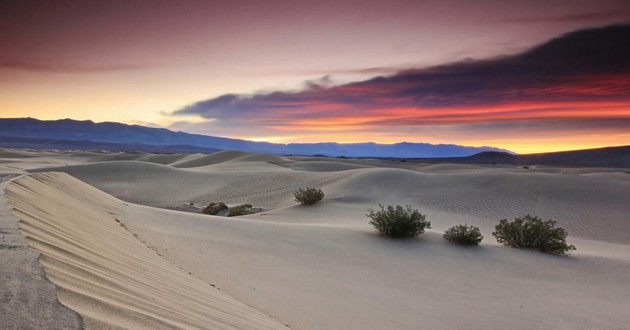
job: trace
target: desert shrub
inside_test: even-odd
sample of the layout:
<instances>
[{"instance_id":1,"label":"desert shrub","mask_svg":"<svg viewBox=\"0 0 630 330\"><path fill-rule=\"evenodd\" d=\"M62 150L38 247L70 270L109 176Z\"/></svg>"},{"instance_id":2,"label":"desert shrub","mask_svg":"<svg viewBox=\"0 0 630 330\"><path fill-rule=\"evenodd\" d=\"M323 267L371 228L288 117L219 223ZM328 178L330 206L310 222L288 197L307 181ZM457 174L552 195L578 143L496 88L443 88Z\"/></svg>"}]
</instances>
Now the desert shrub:
<instances>
[{"instance_id":1,"label":"desert shrub","mask_svg":"<svg viewBox=\"0 0 630 330\"><path fill-rule=\"evenodd\" d=\"M454 226L448 229L444 232L443 237L448 241L463 245L478 245L482 241L483 237L478 227L466 224L462 225Z\"/></svg>"},{"instance_id":2,"label":"desert shrub","mask_svg":"<svg viewBox=\"0 0 630 330\"><path fill-rule=\"evenodd\" d=\"M414 237L424 233L424 229L430 229L431 222L425 220L426 216L422 214L417 210L413 209L409 206L403 207L399 205L393 206L389 204L386 208L379 203L380 210L376 211L369 209L366 215L371 219L369 222L381 235L392 238Z\"/></svg>"},{"instance_id":3,"label":"desert shrub","mask_svg":"<svg viewBox=\"0 0 630 330\"><path fill-rule=\"evenodd\" d=\"M321 189L317 188L312 188L308 187L304 189L300 188L294 192L295 200L303 205L312 205L323 199L325 193Z\"/></svg>"},{"instance_id":4,"label":"desert shrub","mask_svg":"<svg viewBox=\"0 0 630 330\"><path fill-rule=\"evenodd\" d=\"M518 248L529 248L536 249L542 252L561 255L569 255L572 251L576 250L575 246L566 244L566 238L568 234L565 229L559 227L555 227L556 221L550 219L546 220L528 214L522 217L517 217L514 221L510 222L506 219L500 220L499 224L495 226L495 231L491 234L496 237L498 243L507 246Z\"/></svg>"},{"instance_id":5,"label":"desert shrub","mask_svg":"<svg viewBox=\"0 0 630 330\"><path fill-rule=\"evenodd\" d=\"M238 206L230 207L229 210L228 217L238 216L255 213L252 210L253 206L250 204L243 204Z\"/></svg>"},{"instance_id":6,"label":"desert shrub","mask_svg":"<svg viewBox=\"0 0 630 330\"><path fill-rule=\"evenodd\" d=\"M227 210L228 208L226 204L222 202L215 203L213 202L201 210L203 214L212 215L216 215L222 211Z\"/></svg>"}]
</instances>

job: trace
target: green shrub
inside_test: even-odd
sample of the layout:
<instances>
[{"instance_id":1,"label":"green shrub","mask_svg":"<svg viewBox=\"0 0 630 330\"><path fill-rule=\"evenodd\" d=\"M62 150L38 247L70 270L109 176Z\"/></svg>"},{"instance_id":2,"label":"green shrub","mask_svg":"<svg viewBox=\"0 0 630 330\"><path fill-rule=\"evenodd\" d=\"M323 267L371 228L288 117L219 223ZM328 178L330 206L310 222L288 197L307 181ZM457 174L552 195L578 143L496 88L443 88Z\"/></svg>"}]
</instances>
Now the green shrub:
<instances>
[{"instance_id":1,"label":"green shrub","mask_svg":"<svg viewBox=\"0 0 630 330\"><path fill-rule=\"evenodd\" d=\"M226 204L222 202L217 203L211 202L208 206L201 210L203 214L212 215L216 215L222 211L227 210L228 208Z\"/></svg>"},{"instance_id":2,"label":"green shrub","mask_svg":"<svg viewBox=\"0 0 630 330\"><path fill-rule=\"evenodd\" d=\"M312 205L316 203L324 198L324 193L321 189L317 188L312 188L308 187L304 189L300 188L294 192L295 200L303 205Z\"/></svg>"},{"instance_id":3,"label":"green shrub","mask_svg":"<svg viewBox=\"0 0 630 330\"><path fill-rule=\"evenodd\" d=\"M379 204L380 210L376 211L369 209L366 215L371 219L369 222L378 232L381 235L392 238L414 237L424 233L424 229L430 229L431 222L425 220L426 217L417 210L413 209L409 206L403 207L399 205L393 206L389 204L386 208Z\"/></svg>"},{"instance_id":4,"label":"green shrub","mask_svg":"<svg viewBox=\"0 0 630 330\"><path fill-rule=\"evenodd\" d=\"M448 241L463 245L478 245L482 241L483 237L481 233L479 228L471 225L466 224L462 225L454 226L448 229L444 232L443 237Z\"/></svg>"},{"instance_id":5,"label":"green shrub","mask_svg":"<svg viewBox=\"0 0 630 330\"><path fill-rule=\"evenodd\" d=\"M565 229L555 227L557 221L551 220L543 220L540 218L529 214L522 217L517 217L514 221L510 222L506 219L500 220L499 224L495 226L495 231L491 234L496 237L498 243L507 246L518 248L529 248L536 249L542 252L561 255L568 255L577 248L572 245L567 245L566 238L568 234Z\"/></svg>"}]
</instances>

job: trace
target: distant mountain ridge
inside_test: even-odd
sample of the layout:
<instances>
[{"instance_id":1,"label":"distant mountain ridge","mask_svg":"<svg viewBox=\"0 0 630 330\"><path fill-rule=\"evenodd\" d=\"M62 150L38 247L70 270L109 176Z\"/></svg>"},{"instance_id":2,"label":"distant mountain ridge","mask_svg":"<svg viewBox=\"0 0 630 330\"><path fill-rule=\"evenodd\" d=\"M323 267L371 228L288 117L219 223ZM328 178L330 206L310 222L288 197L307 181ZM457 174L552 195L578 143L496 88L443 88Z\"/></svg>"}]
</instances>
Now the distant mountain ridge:
<instances>
[{"instance_id":1,"label":"distant mountain ridge","mask_svg":"<svg viewBox=\"0 0 630 330\"><path fill-rule=\"evenodd\" d=\"M220 151L222 150L216 149L185 145L162 145L132 144L104 142L96 142L84 140L63 140L22 137L9 137L0 135L0 146L6 148L32 149L53 150L73 150L96 151L139 153L179 153L183 154L202 153L206 154Z\"/></svg>"},{"instance_id":2,"label":"distant mountain ridge","mask_svg":"<svg viewBox=\"0 0 630 330\"><path fill-rule=\"evenodd\" d=\"M197 147L212 150L236 150L240 151L278 154L339 156L354 157L391 157L402 158L465 157L486 151L496 151L507 152L507 150L491 147L472 147L448 144L409 143L405 142L394 144L360 143L345 144L333 143L304 143L276 144L265 142L257 142L172 131L164 128L156 128L110 122L98 123L68 119L47 121L30 118L9 118L0 120L0 136L9 137L52 140L92 142L150 146L160 146Z\"/></svg>"}]
</instances>

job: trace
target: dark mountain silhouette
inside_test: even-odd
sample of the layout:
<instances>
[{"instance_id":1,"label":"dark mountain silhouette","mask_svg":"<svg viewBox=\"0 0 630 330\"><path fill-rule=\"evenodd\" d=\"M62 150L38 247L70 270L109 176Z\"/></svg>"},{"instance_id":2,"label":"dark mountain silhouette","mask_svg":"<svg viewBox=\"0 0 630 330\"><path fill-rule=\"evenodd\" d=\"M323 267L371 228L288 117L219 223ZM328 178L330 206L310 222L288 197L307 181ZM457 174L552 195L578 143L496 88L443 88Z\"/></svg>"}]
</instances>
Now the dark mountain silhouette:
<instances>
[{"instance_id":1,"label":"dark mountain silhouette","mask_svg":"<svg viewBox=\"0 0 630 330\"><path fill-rule=\"evenodd\" d=\"M275 144L263 142L256 142L171 131L163 128L155 128L110 122L96 123L89 121L78 121L69 119L50 121L43 121L31 118L18 118L16 119L0 119L0 136L16 138L26 138L43 140L50 144L52 140L57 141L61 140L66 144L71 141L110 143L130 145L157 146L167 146L192 149L196 147L211 150L236 150L240 151L279 154L310 155L317 154L329 156L368 157L392 157L405 158L428 157L463 157L486 151L507 151L491 147L470 147L455 145L436 145L424 143L400 143L388 145L369 143L340 144L336 143L288 144Z\"/></svg>"}]
</instances>

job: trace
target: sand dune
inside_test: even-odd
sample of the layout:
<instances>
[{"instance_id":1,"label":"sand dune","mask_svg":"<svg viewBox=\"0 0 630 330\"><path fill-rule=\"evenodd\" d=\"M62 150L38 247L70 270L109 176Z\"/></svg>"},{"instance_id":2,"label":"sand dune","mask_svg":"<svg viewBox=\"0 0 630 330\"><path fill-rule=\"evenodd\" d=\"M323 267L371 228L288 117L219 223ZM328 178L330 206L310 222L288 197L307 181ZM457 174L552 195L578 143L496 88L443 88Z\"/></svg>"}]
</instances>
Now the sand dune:
<instances>
[{"instance_id":1,"label":"sand dune","mask_svg":"<svg viewBox=\"0 0 630 330\"><path fill-rule=\"evenodd\" d=\"M295 170L305 171L320 172L330 172L343 171L355 169L366 168L370 168L370 166L341 162L333 161L329 161L320 161L298 162L293 162L281 164L283 166Z\"/></svg>"},{"instance_id":2,"label":"sand dune","mask_svg":"<svg viewBox=\"0 0 630 330\"><path fill-rule=\"evenodd\" d=\"M541 173L523 173L499 172L491 173L472 171L464 173L434 174L391 169L372 169L359 172L330 188L331 195L350 200L358 200L415 205L452 213L473 215L486 219L478 225L486 225L489 230L501 218L511 218L529 213L543 217L555 219L573 235L585 238L630 244L630 186L627 182L577 175L557 175Z\"/></svg>"},{"instance_id":3,"label":"sand dune","mask_svg":"<svg viewBox=\"0 0 630 330\"><path fill-rule=\"evenodd\" d=\"M310 186L324 187L329 199L358 205L366 209L380 203L408 204L434 211L479 217L482 221L478 224L490 231L500 218L511 218L529 213L546 218L554 218L573 235L589 239L630 244L630 228L628 216L630 209L629 181L619 180L616 175L609 179L605 176L572 169L559 173L547 173L514 168L481 167L474 165L432 165L414 170L371 167L333 170L340 164L323 161L309 161L295 167L311 169L304 171L249 160L243 153L227 153L222 155L223 162L190 170L137 161L116 161L50 168L34 171L63 171L130 202L159 207L178 208L191 202L201 206L217 200L233 204L251 203L269 210L294 205L292 192L299 187ZM161 187L169 187L166 194Z\"/></svg>"},{"instance_id":4,"label":"sand dune","mask_svg":"<svg viewBox=\"0 0 630 330\"><path fill-rule=\"evenodd\" d=\"M25 237L19 230L18 218L12 215L4 194L4 190L11 177L0 175L0 294L0 328L5 329L81 329L81 319L79 315L57 301L56 286L46 279L43 268L38 260L40 255L28 247Z\"/></svg>"},{"instance_id":5,"label":"sand dune","mask_svg":"<svg viewBox=\"0 0 630 330\"><path fill-rule=\"evenodd\" d=\"M0 163L13 170L49 171L52 165L64 162L75 165L54 167L109 193L117 199L63 174L38 173L20 179L8 189L11 199L20 213L31 247L41 251L48 276L59 286L60 300L98 325L104 317L127 327L142 324L189 327L217 317L217 313L204 314L203 308L215 307L213 295L193 293L201 283L212 283L238 300L297 329L626 329L630 319L626 312L630 307L630 181L623 169L581 168L432 164L407 163L398 161L287 157L227 152L208 155L184 155L167 157L143 155L124 161L83 156L62 155L30 158L21 163ZM491 233L498 220L528 213L555 219L570 232L569 242L579 247L573 256L566 258L496 246ZM434 228L416 240L387 240L376 235L367 223L366 210L379 204L409 204L426 213ZM202 206L210 201L253 204L264 208L264 212L233 219L165 210L192 202ZM445 242L440 232L452 225L466 222L480 226L485 239L479 248L464 248ZM322 187L327 197L315 207L302 207L293 201L292 190L306 186ZM188 311L179 311L183 296L197 299ZM121 292L144 300L117 300ZM117 309L96 309L104 301ZM145 303L152 298L158 299L154 306ZM258 311L250 322L260 322ZM71 266L58 267L59 259ZM90 299L97 296L97 302L85 304Z\"/></svg>"},{"instance_id":6,"label":"sand dune","mask_svg":"<svg viewBox=\"0 0 630 330\"><path fill-rule=\"evenodd\" d=\"M0 158L23 158L30 157L32 156L24 152L19 152L13 151L3 148L0 147Z\"/></svg>"},{"instance_id":7,"label":"sand dune","mask_svg":"<svg viewBox=\"0 0 630 330\"><path fill-rule=\"evenodd\" d=\"M241 157L248 154L243 152L237 151L223 151L215 153L208 155L200 154L194 155L182 161L172 163L171 165L178 168L185 168L206 166L224 162Z\"/></svg>"},{"instance_id":8,"label":"sand dune","mask_svg":"<svg viewBox=\"0 0 630 330\"><path fill-rule=\"evenodd\" d=\"M212 295L211 282L241 300L299 329L416 329L420 326L437 329L565 329L586 328L623 329L629 320L625 312L630 291L626 274L630 269L629 246L599 245L583 240L574 241L584 252L571 258L562 258L486 244L479 248L466 249L446 243L436 231L429 231L422 239L399 241L382 239L373 233L364 220L342 226L256 221L258 217L282 218L283 212L261 216L253 215L246 219L227 219L124 204L76 180L61 174L38 174L20 179L8 189L9 200L16 206L31 246L43 253L42 262L50 279L59 286L59 300L83 315L88 326L98 326L106 322L128 327L190 327L212 324L223 314L208 311L228 303ZM361 219L351 208L330 202L314 208L289 208L321 216L336 209L338 217ZM250 322L273 321L257 313L247 313ZM172 263L167 262L141 242L145 241ZM610 254L614 249L622 249L626 253ZM35 201L49 208L33 207ZM116 217L128 230L115 222Z\"/></svg>"},{"instance_id":9,"label":"sand dune","mask_svg":"<svg viewBox=\"0 0 630 330\"><path fill-rule=\"evenodd\" d=\"M228 162L256 162L279 163L286 162L283 158L278 156L265 154L256 154L237 151L222 151L207 155L199 155L195 157L188 158L181 161L172 163L171 166L179 168L184 168L205 167L205 166Z\"/></svg>"},{"instance_id":10,"label":"sand dune","mask_svg":"<svg viewBox=\"0 0 630 330\"><path fill-rule=\"evenodd\" d=\"M17 215L22 221L21 228L30 246L41 253L40 261L45 268L47 277L59 287L58 293L60 301L80 314L87 328L117 327L138 329L143 328L161 329L180 328L231 329L278 329L287 327L253 309L170 263L156 253L125 228L115 217L124 203L65 174L49 173L29 176L18 179L7 188L7 196Z\"/></svg>"},{"instance_id":11,"label":"sand dune","mask_svg":"<svg viewBox=\"0 0 630 330\"><path fill-rule=\"evenodd\" d=\"M129 161L140 161L165 165L173 163L179 161L188 157L190 155L182 154L161 154L139 153L130 153L120 152L122 153L106 154L93 154L89 161L90 162L122 161L128 160Z\"/></svg>"},{"instance_id":12,"label":"sand dune","mask_svg":"<svg viewBox=\"0 0 630 330\"><path fill-rule=\"evenodd\" d=\"M254 168L260 170L232 171L237 164L226 165L231 170L219 172L215 170L198 171L179 169L168 166L136 161L113 161L81 165L47 168L33 171L59 171L67 173L127 201L154 206L176 208L191 202L201 205L206 205L210 202L222 201L228 203L251 203L264 208L272 208L279 207L281 201L292 203L292 192L302 186L324 186L346 175L342 173L313 173L307 176L303 173L287 170L278 172L281 167L273 165L274 171L265 171L263 164L253 164ZM243 162L251 166L252 162Z\"/></svg>"}]
</instances>

